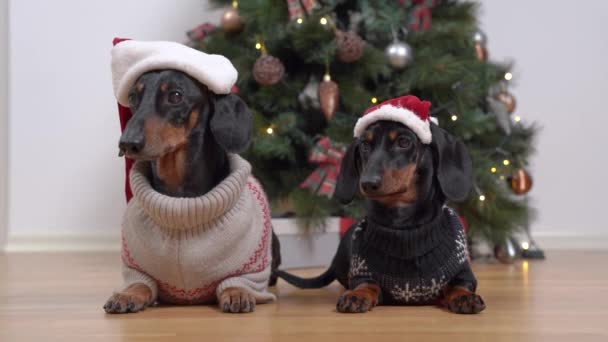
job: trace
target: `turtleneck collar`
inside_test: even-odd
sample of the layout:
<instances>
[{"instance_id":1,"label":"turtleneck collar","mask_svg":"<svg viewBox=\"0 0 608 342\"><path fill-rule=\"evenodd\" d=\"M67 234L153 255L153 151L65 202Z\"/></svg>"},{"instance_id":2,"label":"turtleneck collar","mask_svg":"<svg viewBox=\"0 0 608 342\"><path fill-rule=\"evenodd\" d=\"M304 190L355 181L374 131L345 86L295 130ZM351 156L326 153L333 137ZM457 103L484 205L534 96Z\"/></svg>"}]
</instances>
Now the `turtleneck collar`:
<instances>
[{"instance_id":1,"label":"turtleneck collar","mask_svg":"<svg viewBox=\"0 0 608 342\"><path fill-rule=\"evenodd\" d=\"M171 197L160 193L153 189L150 182L151 173L149 162L136 162L130 174L130 181L134 199L154 222L159 226L176 230L186 230L201 226L220 218L235 206L241 196L247 180L251 172L251 166L246 160L235 154L228 154L230 171L227 177L207 193L199 197L189 198Z\"/></svg>"},{"instance_id":2,"label":"turtleneck collar","mask_svg":"<svg viewBox=\"0 0 608 342\"><path fill-rule=\"evenodd\" d=\"M428 222L415 226L402 227L398 228L385 226L368 218L366 220L366 229L364 229L363 248L371 248L383 251L383 253L399 259L408 259L421 256L426 254L440 245L445 241L452 240L452 234L445 234L450 228L450 222L443 210L439 210L439 212Z\"/></svg>"}]
</instances>

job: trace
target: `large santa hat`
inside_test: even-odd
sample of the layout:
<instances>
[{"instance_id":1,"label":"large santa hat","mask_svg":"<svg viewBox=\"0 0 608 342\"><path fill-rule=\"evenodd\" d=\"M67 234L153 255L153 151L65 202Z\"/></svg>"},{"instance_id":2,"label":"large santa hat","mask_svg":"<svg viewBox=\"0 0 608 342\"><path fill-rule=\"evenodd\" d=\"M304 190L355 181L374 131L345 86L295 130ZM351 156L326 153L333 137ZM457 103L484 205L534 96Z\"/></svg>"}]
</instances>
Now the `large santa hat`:
<instances>
[{"instance_id":1,"label":"large santa hat","mask_svg":"<svg viewBox=\"0 0 608 342\"><path fill-rule=\"evenodd\" d=\"M140 41L116 39L115 44L111 52L112 59L111 63L114 93L120 104L128 107L128 91L140 76L149 71L171 69L182 71L206 86L213 92L217 94L229 94L238 77L237 71L228 59L220 55L207 54L178 43L165 41Z\"/></svg>"},{"instance_id":2,"label":"large santa hat","mask_svg":"<svg viewBox=\"0 0 608 342\"><path fill-rule=\"evenodd\" d=\"M432 136L430 126L429 110L432 104L428 101L421 101L418 97L411 95L406 95L400 97L388 100L381 103L366 110L362 117L358 119L354 129L354 137L360 137L367 127L373 123L378 121L385 120L397 122L401 123L412 130L424 144L429 144L432 140Z\"/></svg>"}]
</instances>

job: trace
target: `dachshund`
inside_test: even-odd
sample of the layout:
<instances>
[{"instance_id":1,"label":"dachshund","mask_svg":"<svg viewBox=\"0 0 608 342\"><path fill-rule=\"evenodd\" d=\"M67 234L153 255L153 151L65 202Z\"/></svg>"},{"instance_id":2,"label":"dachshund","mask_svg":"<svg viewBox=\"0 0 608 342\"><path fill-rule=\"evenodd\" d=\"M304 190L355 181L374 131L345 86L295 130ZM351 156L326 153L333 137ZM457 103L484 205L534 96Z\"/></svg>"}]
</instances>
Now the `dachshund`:
<instances>
[{"instance_id":1,"label":"dachshund","mask_svg":"<svg viewBox=\"0 0 608 342\"><path fill-rule=\"evenodd\" d=\"M351 227L343 237L329 269L316 278L303 279L281 270L277 271L278 276L293 285L302 288L318 288L326 286L337 279L346 289L336 304L337 311L344 313L360 313L368 311L377 305L417 305L440 304L451 312L462 314L478 313L485 309L485 302L476 292L477 282L469 264L464 232L458 218L452 210L445 205L447 201L462 201L467 197L472 186L472 162L464 144L434 124L429 124L433 142L426 144L407 126L393 120L379 120L369 125L347 150L342 162L334 196L344 204L350 203L358 193L364 198L366 217Z\"/></svg>"},{"instance_id":2,"label":"dachshund","mask_svg":"<svg viewBox=\"0 0 608 342\"><path fill-rule=\"evenodd\" d=\"M119 154L149 165L149 182L152 188L160 194L176 198L195 198L208 193L229 176L230 171L229 154L241 152L250 144L253 120L247 105L235 94L220 95L215 94L197 80L178 70L157 70L144 73L133 84L129 92L129 106L133 114L119 140ZM137 312L155 301L152 289L144 283L135 283L111 296L103 308L109 313ZM230 287L217 295L217 302L223 312L249 312L255 309L255 298L243 288ZM276 269L281 262L279 242L273 231L271 241L272 269ZM197 267L207 267L208 260L200 260ZM224 250L223 254L227 259L231 254L231 250ZM276 276L271 276L269 285L276 283Z\"/></svg>"}]
</instances>

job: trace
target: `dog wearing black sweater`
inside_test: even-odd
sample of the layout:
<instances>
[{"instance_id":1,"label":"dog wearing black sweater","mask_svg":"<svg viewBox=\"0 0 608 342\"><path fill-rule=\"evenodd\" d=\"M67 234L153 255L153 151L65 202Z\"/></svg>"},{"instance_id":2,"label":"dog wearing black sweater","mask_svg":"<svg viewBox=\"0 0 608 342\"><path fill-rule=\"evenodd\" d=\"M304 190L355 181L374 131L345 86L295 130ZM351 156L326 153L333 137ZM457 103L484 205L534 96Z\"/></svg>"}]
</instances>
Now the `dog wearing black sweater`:
<instances>
[{"instance_id":1,"label":"dog wearing black sweater","mask_svg":"<svg viewBox=\"0 0 608 342\"><path fill-rule=\"evenodd\" d=\"M430 103L413 96L403 96L371 108L360 118L355 127L355 139L348 149L342 162L334 196L344 203L349 203L358 193L364 197L367 215L348 230L342 239L329 269L316 278L304 279L283 271L277 271L277 275L289 283L301 288L318 288L326 286L336 279L347 289L338 300L336 308L338 312L360 313L368 311L377 305L414 305L441 304L451 312L463 314L478 313L485 309L485 302L476 292L477 282L469 264L465 233L459 219L453 211L445 205L447 201L461 201L467 198L472 186L472 163L464 144L430 121L428 115Z\"/></svg>"}]
</instances>

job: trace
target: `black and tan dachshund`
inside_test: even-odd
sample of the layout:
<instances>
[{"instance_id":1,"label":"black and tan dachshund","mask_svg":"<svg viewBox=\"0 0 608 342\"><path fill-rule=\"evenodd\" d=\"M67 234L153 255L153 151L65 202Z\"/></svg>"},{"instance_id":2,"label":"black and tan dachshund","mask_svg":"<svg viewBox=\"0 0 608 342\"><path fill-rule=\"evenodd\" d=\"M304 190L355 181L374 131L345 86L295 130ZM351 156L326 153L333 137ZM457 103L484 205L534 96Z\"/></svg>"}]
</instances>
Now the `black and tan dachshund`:
<instances>
[{"instance_id":1,"label":"black and tan dachshund","mask_svg":"<svg viewBox=\"0 0 608 342\"><path fill-rule=\"evenodd\" d=\"M215 94L199 82L184 73L174 70L149 71L140 76L129 91L129 103L134 115L128 123L119 141L119 154L138 160L151 161L151 185L157 192L174 197L197 197L205 194L227 177L230 171L228 153L237 153L246 149L250 143L252 127L252 116L246 104L237 96L232 94L224 95ZM112 307L124 307L112 302L128 299L140 303L148 303L152 294L149 288L140 284L133 288L129 288L122 293L115 294L106 305L106 311L113 312ZM279 243L273 231L272 236L272 269L276 269L280 262ZM276 284L276 275L270 278L270 285ZM226 307L225 303L219 303L221 308Z\"/></svg>"},{"instance_id":2,"label":"black and tan dachshund","mask_svg":"<svg viewBox=\"0 0 608 342\"><path fill-rule=\"evenodd\" d=\"M442 304L451 312L465 314L478 313L485 309L484 301L476 292L477 282L469 264L465 236L457 216L445 205L447 201L462 201L467 197L472 186L472 163L464 144L434 124L430 125L433 139L430 144L423 144L415 133L403 124L391 121L377 121L369 126L349 147L343 160L334 195L344 203L349 203L358 193L365 198L367 216L348 230L342 239L331 265L325 273L313 279L303 279L283 271L277 271L279 277L300 288L321 288L336 279L347 289L338 300L336 309L340 312L367 312L377 305L409 305Z\"/></svg>"}]
</instances>

